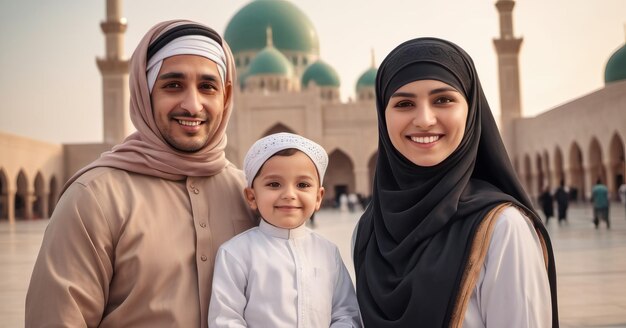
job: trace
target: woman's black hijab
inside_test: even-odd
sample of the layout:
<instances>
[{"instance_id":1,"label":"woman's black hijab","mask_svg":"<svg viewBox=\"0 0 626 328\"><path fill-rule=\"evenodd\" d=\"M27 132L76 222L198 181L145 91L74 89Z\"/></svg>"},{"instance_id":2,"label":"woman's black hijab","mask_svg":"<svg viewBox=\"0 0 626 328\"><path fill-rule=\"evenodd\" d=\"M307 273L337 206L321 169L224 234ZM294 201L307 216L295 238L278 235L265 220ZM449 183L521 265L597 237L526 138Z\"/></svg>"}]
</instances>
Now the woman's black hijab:
<instances>
[{"instance_id":1,"label":"woman's black hijab","mask_svg":"<svg viewBox=\"0 0 626 328\"><path fill-rule=\"evenodd\" d=\"M517 178L511 165L470 56L454 43L434 38L417 38L401 44L386 57L378 71L376 81L376 96L379 132L379 148L372 200L359 222L354 252L357 296L366 327L448 327L469 253L469 247L478 225L488 212L501 203L512 202L528 215L545 240L548 252L548 273L552 297L553 327L558 327L556 280L553 251L548 234ZM464 135L459 147L446 159L433 167L419 167L408 160L393 147L386 128L385 109L390 96L403 84L422 79L436 79L450 84L466 96L468 104L468 116Z\"/></svg>"}]
</instances>

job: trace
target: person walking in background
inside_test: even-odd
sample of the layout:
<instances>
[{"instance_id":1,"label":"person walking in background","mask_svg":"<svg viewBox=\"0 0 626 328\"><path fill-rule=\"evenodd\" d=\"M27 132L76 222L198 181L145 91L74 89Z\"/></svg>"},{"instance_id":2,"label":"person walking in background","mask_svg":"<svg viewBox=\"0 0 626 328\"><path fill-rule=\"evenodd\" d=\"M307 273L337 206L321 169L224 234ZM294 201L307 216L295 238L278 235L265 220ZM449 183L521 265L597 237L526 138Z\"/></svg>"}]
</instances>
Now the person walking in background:
<instances>
[{"instance_id":1,"label":"person walking in background","mask_svg":"<svg viewBox=\"0 0 626 328\"><path fill-rule=\"evenodd\" d=\"M562 222L567 222L567 213L569 202L569 191L565 184L564 180L561 178L559 186L556 190L554 195L557 205L557 211L559 225Z\"/></svg>"},{"instance_id":2,"label":"person walking in background","mask_svg":"<svg viewBox=\"0 0 626 328\"><path fill-rule=\"evenodd\" d=\"M609 197L608 190L607 186L603 184L599 177L592 189L592 198L594 213L594 224L596 229L598 229L600 221L605 221L608 229L610 229L609 206Z\"/></svg>"},{"instance_id":3,"label":"person walking in background","mask_svg":"<svg viewBox=\"0 0 626 328\"><path fill-rule=\"evenodd\" d=\"M244 165L247 186L243 191L249 205L261 218L260 226L242 233L223 244L218 250L209 313L209 328L251 327L348 327L361 328L358 306L352 281L338 250L334 244L307 228L305 224L314 212L319 210L324 194L323 179L328 163L326 151L318 144L301 136L289 133L277 133L265 137L254 143L245 156Z\"/></svg>"},{"instance_id":4,"label":"person walking in background","mask_svg":"<svg viewBox=\"0 0 626 328\"><path fill-rule=\"evenodd\" d=\"M545 220L546 224L548 223L549 219L553 217L554 215L554 205L553 207L554 200L548 185L545 185L541 194L539 197L539 201L543 212L546 218Z\"/></svg>"},{"instance_id":5,"label":"person walking in background","mask_svg":"<svg viewBox=\"0 0 626 328\"><path fill-rule=\"evenodd\" d=\"M626 214L626 182L624 183L622 183L618 190L620 199L621 201L625 206L625 216Z\"/></svg>"},{"instance_id":6,"label":"person walking in background","mask_svg":"<svg viewBox=\"0 0 626 328\"><path fill-rule=\"evenodd\" d=\"M47 226L26 295L25 327L206 327L215 254L223 241L258 224L241 193L246 184L243 173L225 158L226 127L233 108L235 68L233 57L226 43L213 29L191 21L178 20L158 23L141 40L130 60L130 117L137 131L69 179Z\"/></svg>"},{"instance_id":7,"label":"person walking in background","mask_svg":"<svg viewBox=\"0 0 626 328\"><path fill-rule=\"evenodd\" d=\"M518 180L505 149L471 58L464 50L449 41L433 38L418 38L403 43L390 52L379 67L376 79L376 100L379 147L371 202L357 224L353 251L357 294L365 327L455 327L474 328L497 327L518 328L559 327L555 261L548 232Z\"/></svg>"}]
</instances>

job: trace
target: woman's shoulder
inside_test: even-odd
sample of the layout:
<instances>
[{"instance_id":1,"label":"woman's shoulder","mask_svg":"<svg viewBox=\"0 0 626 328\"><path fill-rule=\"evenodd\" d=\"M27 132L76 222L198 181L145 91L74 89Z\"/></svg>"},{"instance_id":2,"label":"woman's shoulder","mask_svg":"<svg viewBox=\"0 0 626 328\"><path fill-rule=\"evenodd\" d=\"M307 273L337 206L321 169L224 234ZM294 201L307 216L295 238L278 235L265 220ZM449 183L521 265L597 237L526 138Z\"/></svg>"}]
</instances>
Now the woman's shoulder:
<instances>
[{"instance_id":1,"label":"woman's shoulder","mask_svg":"<svg viewBox=\"0 0 626 328\"><path fill-rule=\"evenodd\" d=\"M533 223L527 214L525 213L519 208L515 206L507 206L497 215L492 238L492 244L495 241L513 240L524 241L537 240L537 233Z\"/></svg>"},{"instance_id":2,"label":"woman's shoulder","mask_svg":"<svg viewBox=\"0 0 626 328\"><path fill-rule=\"evenodd\" d=\"M534 228L531 220L526 213L525 213L519 208L515 206L511 205L503 209L498 215L496 219L496 230L500 225L500 228L511 229L521 229Z\"/></svg>"}]
</instances>

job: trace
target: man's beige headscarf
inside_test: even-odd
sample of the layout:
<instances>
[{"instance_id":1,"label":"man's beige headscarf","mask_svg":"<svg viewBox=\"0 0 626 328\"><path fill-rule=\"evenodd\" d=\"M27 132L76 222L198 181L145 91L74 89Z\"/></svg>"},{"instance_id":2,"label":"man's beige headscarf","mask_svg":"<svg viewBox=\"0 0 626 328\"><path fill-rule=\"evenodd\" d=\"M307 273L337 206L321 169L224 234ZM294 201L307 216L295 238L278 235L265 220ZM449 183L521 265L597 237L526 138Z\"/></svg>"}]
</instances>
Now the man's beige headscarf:
<instances>
[{"instance_id":1,"label":"man's beige headscarf","mask_svg":"<svg viewBox=\"0 0 626 328\"><path fill-rule=\"evenodd\" d=\"M233 87L235 83L235 68L232 54L226 42L222 39L222 47L226 55L225 98L222 119L214 135L210 137L208 143L204 148L192 153L181 152L173 148L168 144L159 131L152 111L151 100L146 74L147 51L150 44L156 40L163 33L177 26L188 24L201 25L195 22L183 20L173 20L156 24L142 39L133 54L130 61L130 114L132 122L137 131L126 138L124 142L114 147L110 151L103 153L101 157L76 173L64 186L63 191L83 173L95 167L112 167L143 174L171 180L181 180L189 176L211 176L220 172L228 163L225 157L226 138L225 131L233 106Z\"/></svg>"}]
</instances>

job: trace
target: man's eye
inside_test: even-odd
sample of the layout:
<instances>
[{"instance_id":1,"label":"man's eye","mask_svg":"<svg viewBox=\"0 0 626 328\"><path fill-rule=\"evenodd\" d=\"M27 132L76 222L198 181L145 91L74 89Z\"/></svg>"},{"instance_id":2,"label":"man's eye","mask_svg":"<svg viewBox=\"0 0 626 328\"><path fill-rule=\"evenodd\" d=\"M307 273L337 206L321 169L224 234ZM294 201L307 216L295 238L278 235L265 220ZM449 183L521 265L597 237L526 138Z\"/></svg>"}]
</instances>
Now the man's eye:
<instances>
[{"instance_id":1,"label":"man's eye","mask_svg":"<svg viewBox=\"0 0 626 328\"><path fill-rule=\"evenodd\" d=\"M214 84L208 83L204 83L200 85L200 89L209 90L217 90L217 88Z\"/></svg>"},{"instance_id":2,"label":"man's eye","mask_svg":"<svg viewBox=\"0 0 626 328\"><path fill-rule=\"evenodd\" d=\"M180 88L183 86L178 82L168 82L170 83L166 83L163 87L164 88Z\"/></svg>"}]
</instances>

